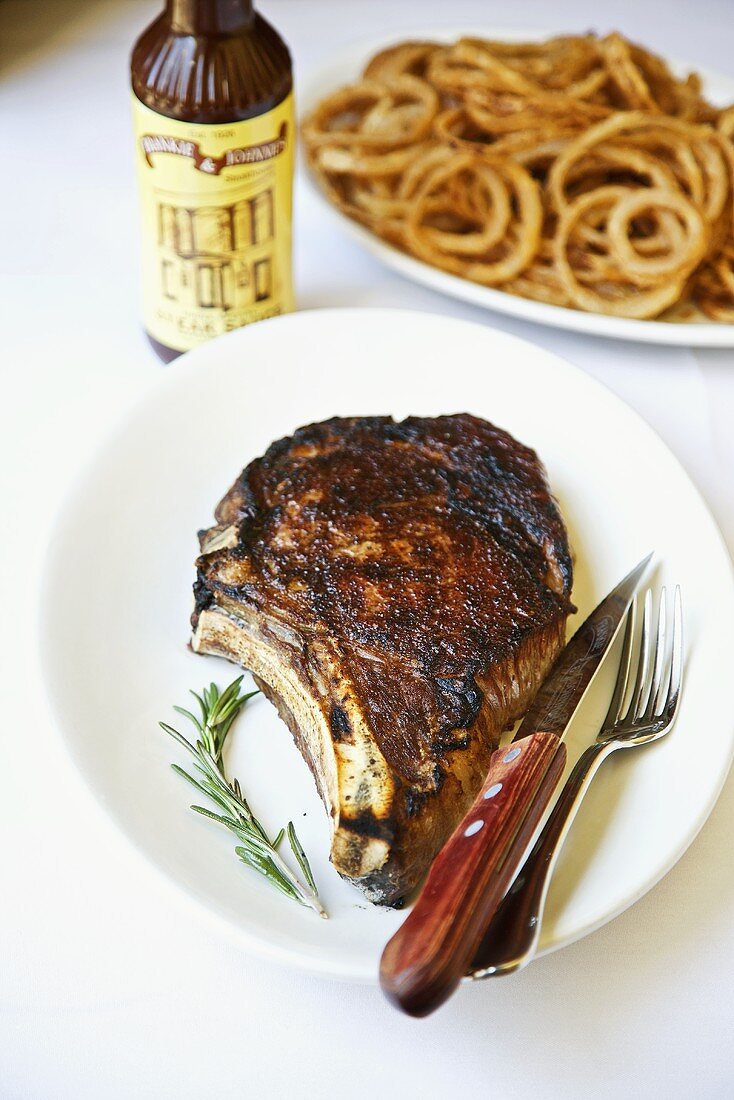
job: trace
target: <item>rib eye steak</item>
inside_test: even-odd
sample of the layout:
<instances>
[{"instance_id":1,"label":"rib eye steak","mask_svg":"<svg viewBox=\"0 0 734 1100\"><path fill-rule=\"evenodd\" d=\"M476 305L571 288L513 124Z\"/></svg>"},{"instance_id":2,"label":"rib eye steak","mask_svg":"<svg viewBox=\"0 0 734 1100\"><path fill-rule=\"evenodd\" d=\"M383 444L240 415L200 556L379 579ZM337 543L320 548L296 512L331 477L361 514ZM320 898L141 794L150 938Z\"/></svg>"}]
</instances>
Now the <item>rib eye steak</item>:
<instances>
[{"instance_id":1,"label":"rib eye steak","mask_svg":"<svg viewBox=\"0 0 734 1100\"><path fill-rule=\"evenodd\" d=\"M305 427L277 442L246 468L215 509L216 525L200 534L192 646L197 652L224 656L249 670L285 720L313 773L332 824L331 858L336 869L375 902L393 903L415 886L474 798L502 732L523 713L563 643L572 581L572 564L565 528L537 455L491 424L468 414L393 421L390 417L338 418Z\"/></svg>"}]
</instances>

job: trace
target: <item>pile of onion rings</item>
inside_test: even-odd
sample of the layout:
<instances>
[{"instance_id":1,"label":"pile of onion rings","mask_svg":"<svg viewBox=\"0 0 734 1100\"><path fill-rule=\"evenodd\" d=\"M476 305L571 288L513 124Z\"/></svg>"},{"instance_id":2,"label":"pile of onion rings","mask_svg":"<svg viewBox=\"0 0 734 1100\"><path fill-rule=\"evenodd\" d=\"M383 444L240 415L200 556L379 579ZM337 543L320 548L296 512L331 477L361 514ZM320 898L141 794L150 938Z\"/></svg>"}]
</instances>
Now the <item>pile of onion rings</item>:
<instances>
[{"instance_id":1,"label":"pile of onion rings","mask_svg":"<svg viewBox=\"0 0 734 1100\"><path fill-rule=\"evenodd\" d=\"M699 76L675 77L663 60L617 34L558 37L539 43L509 43L467 38L451 44L407 41L383 50L370 60L360 81L326 96L303 122L302 133L310 167L332 203L399 249L454 275L546 303L620 317L682 321L702 317L734 324L734 107L719 110L703 98Z\"/></svg>"}]
</instances>

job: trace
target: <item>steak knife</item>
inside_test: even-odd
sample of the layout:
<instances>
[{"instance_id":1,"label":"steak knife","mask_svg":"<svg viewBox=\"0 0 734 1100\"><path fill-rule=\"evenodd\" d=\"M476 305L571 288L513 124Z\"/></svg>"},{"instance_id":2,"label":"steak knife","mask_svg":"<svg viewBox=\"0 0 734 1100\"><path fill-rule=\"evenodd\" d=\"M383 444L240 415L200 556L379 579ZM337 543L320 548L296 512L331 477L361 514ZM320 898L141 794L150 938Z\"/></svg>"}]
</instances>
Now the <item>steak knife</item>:
<instances>
[{"instance_id":1,"label":"steak knife","mask_svg":"<svg viewBox=\"0 0 734 1100\"><path fill-rule=\"evenodd\" d=\"M427 1016L450 996L466 972L487 927L519 869L531 839L549 803L565 767L566 749L561 739L614 640L653 554L638 564L591 613L558 656L510 744L498 749L492 756L485 782L469 811L436 857L413 909L383 951L380 968L380 983L389 1000L411 1016Z\"/></svg>"}]
</instances>

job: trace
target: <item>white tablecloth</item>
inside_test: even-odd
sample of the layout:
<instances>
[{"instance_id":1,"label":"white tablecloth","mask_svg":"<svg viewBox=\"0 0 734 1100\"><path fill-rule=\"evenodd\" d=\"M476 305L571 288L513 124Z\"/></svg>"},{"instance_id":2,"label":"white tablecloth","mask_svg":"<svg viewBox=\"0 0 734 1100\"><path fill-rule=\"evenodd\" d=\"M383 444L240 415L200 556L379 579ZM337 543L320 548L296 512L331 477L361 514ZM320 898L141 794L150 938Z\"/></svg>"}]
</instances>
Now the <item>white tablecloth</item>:
<instances>
[{"instance_id":1,"label":"white tablecloth","mask_svg":"<svg viewBox=\"0 0 734 1100\"><path fill-rule=\"evenodd\" d=\"M0 1094L1 1098L258 1097L340 1097L478 1095L493 1097L721 1097L733 1095L732 1026L734 1015L734 787L729 782L707 826L677 867L640 903L600 932L510 979L462 990L440 1014L422 1023L400 1018L376 990L327 982L257 960L193 912L113 834L68 764L44 706L34 639L37 585L49 521L68 483L122 410L157 380L162 370L138 329L137 216L133 183L127 71L128 47L157 7L155 0L7 0L0 6L1 324L2 631L0 635L3 787L0 808ZM734 352L694 353L605 344L498 319L406 283L360 252L298 192L296 243L300 307L348 304L408 306L499 323L561 352L600 378L646 417L686 465L734 548ZM734 9L729 0L606 0L595 7L579 0L439 3L263 0L262 7L292 45L300 76L344 41L417 25L500 24L562 30L617 27L674 55L734 74Z\"/></svg>"}]
</instances>

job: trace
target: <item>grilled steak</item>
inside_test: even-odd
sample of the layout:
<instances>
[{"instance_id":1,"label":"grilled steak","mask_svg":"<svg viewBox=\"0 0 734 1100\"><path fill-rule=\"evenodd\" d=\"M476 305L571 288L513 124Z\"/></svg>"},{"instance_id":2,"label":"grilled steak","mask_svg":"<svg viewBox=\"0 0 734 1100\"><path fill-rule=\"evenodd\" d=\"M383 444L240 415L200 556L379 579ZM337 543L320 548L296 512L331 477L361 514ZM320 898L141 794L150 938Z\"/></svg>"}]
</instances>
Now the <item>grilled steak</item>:
<instances>
[{"instance_id":1,"label":"grilled steak","mask_svg":"<svg viewBox=\"0 0 734 1100\"><path fill-rule=\"evenodd\" d=\"M474 798L502 732L524 712L563 642L573 576L567 535L538 457L503 431L476 417L463 414L396 422L387 417L335 419L306 427L275 443L245 469L215 510L217 525L201 533L192 646L197 652L221 655L250 670L289 727L312 771L332 822L332 864L375 902L393 903L414 887Z\"/></svg>"}]
</instances>

